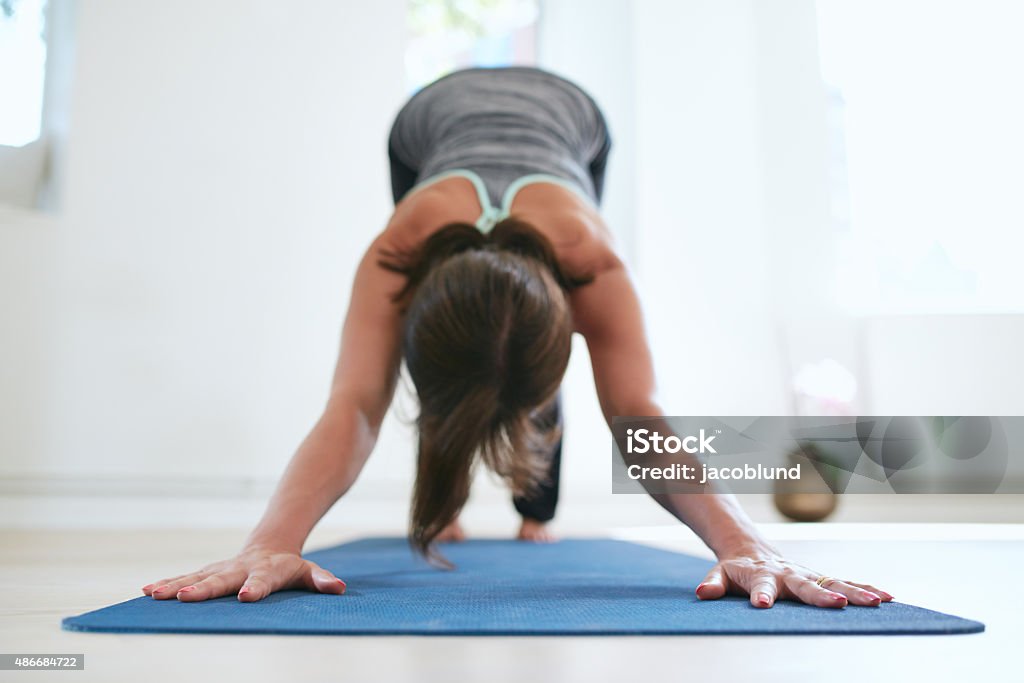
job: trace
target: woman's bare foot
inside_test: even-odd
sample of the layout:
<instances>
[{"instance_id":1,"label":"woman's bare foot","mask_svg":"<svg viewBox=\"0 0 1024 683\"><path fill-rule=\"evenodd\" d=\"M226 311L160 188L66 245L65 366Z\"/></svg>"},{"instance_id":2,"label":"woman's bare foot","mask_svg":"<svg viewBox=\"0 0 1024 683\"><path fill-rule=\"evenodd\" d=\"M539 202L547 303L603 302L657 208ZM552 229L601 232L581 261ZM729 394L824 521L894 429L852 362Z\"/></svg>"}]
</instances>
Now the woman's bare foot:
<instances>
[{"instance_id":1,"label":"woman's bare foot","mask_svg":"<svg viewBox=\"0 0 1024 683\"><path fill-rule=\"evenodd\" d=\"M550 543L557 540L550 532L547 528L546 523L531 519L523 518L517 537L518 540L540 543Z\"/></svg>"},{"instance_id":2,"label":"woman's bare foot","mask_svg":"<svg viewBox=\"0 0 1024 683\"><path fill-rule=\"evenodd\" d=\"M460 542L465 540L466 535L457 517L445 527L435 539L436 542Z\"/></svg>"}]
</instances>

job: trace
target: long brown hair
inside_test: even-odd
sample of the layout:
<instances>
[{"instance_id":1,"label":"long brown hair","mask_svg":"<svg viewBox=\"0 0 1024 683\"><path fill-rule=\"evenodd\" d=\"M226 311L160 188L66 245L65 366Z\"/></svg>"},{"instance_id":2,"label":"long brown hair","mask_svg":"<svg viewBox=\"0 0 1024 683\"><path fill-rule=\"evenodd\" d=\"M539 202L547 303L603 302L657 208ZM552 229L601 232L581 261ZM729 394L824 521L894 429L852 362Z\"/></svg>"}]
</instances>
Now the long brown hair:
<instances>
[{"instance_id":1,"label":"long brown hair","mask_svg":"<svg viewBox=\"0 0 1024 683\"><path fill-rule=\"evenodd\" d=\"M386 252L380 266L406 276L405 286L393 296L404 310L402 353L419 398L417 471L411 513L410 541L417 550L438 563L448 565L432 546L433 539L456 517L468 499L475 463L480 461L506 481L517 496L530 493L546 476L546 454L559 435L557 429L541 434L533 418L553 401L568 363L573 325L566 293L591 279L572 275L561 269L550 242L530 224L513 217L501 221L486 235L471 224L451 223L434 232L417 250L404 253Z\"/></svg>"}]
</instances>

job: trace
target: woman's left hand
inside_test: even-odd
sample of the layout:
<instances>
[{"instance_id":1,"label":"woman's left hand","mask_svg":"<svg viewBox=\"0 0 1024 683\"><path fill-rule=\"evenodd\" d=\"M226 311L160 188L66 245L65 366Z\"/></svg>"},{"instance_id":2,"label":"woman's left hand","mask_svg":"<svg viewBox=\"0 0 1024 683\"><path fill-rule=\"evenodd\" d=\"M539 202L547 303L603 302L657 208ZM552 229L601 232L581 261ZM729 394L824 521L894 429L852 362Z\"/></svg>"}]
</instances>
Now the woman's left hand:
<instances>
[{"instance_id":1,"label":"woman's left hand","mask_svg":"<svg viewBox=\"0 0 1024 683\"><path fill-rule=\"evenodd\" d=\"M720 598L727 594L748 594L753 607L769 608L779 599L797 601L821 607L841 608L849 604L867 606L875 606L893 599L890 594L870 585L828 577L771 553L755 552L720 559L697 588L696 593L700 600L711 600Z\"/></svg>"}]
</instances>

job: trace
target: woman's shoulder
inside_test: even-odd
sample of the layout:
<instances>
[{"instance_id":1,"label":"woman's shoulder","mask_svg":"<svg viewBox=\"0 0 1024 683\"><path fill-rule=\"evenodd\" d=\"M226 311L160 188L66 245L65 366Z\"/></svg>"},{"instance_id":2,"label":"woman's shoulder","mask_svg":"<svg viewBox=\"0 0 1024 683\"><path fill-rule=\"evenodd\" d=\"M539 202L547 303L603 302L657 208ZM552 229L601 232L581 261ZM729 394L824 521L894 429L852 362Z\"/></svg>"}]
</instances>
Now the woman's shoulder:
<instances>
[{"instance_id":1,"label":"woman's shoulder","mask_svg":"<svg viewBox=\"0 0 1024 683\"><path fill-rule=\"evenodd\" d=\"M623 266L623 262L615 248L614 244L600 237L590 237L582 240L572 247L556 250L556 255L563 270L587 281L592 282L605 273Z\"/></svg>"},{"instance_id":2,"label":"woman's shoulder","mask_svg":"<svg viewBox=\"0 0 1024 683\"><path fill-rule=\"evenodd\" d=\"M466 178L452 177L413 191L399 201L388 223L387 229L395 239L406 243L417 244L421 242L441 226L458 222L474 224L480 215L481 209L471 182Z\"/></svg>"},{"instance_id":3,"label":"woman's shoulder","mask_svg":"<svg viewBox=\"0 0 1024 683\"><path fill-rule=\"evenodd\" d=\"M611 231L597 211L586 207L579 210L565 212L552 221L552 228L549 237L555 251L556 257L563 269L576 276L592 280L602 273L622 265Z\"/></svg>"},{"instance_id":4,"label":"woman's shoulder","mask_svg":"<svg viewBox=\"0 0 1024 683\"><path fill-rule=\"evenodd\" d=\"M535 226L550 242L561 265L572 273L600 272L618 263L613 236L596 206L580 197L578 193L558 185L546 183L536 183L523 188L517 196L512 208L512 214Z\"/></svg>"},{"instance_id":5,"label":"woman's shoulder","mask_svg":"<svg viewBox=\"0 0 1024 683\"><path fill-rule=\"evenodd\" d=\"M548 239L561 266L569 273L583 277L591 277L621 264L611 233L597 209L580 200L575 194L561 187L540 185L525 188L513 206L511 214L533 226ZM390 247L401 250L414 249L441 227L453 223L475 224L481 211L475 190L467 178L455 177L421 188L407 195L396 206L385 232L385 241Z\"/></svg>"}]
</instances>

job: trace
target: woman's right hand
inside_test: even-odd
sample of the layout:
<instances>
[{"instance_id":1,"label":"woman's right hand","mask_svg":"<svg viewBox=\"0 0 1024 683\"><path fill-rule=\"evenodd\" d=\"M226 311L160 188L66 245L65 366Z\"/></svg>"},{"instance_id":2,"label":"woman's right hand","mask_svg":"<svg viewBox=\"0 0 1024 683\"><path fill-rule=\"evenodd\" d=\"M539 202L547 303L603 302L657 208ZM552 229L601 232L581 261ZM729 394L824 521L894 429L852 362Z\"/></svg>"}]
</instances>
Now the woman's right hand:
<instances>
[{"instance_id":1,"label":"woman's right hand","mask_svg":"<svg viewBox=\"0 0 1024 683\"><path fill-rule=\"evenodd\" d=\"M316 592L339 595L345 592L346 584L330 572L292 552L255 547L246 549L234 558L209 565L196 572L166 579L144 586L141 591L157 600L176 598L184 602L195 602L237 593L238 600L244 602L257 601L276 591L291 589L304 589Z\"/></svg>"}]
</instances>

